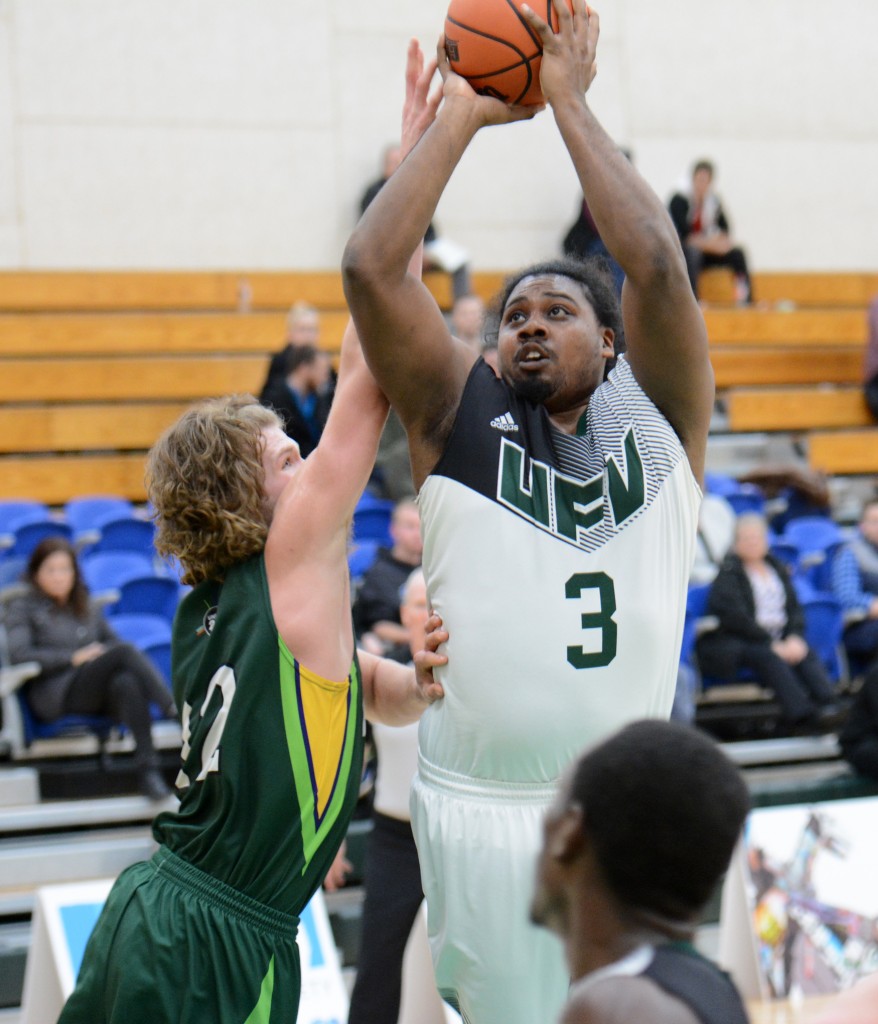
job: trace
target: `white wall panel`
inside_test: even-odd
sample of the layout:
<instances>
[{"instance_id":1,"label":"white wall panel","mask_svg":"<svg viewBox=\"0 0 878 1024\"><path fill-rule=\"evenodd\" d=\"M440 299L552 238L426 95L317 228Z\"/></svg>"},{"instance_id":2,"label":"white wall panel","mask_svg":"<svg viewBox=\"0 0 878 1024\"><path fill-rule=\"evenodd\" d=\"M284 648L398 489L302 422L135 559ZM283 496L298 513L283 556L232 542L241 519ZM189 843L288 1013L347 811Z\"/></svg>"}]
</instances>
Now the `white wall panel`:
<instances>
[{"instance_id":1,"label":"white wall panel","mask_svg":"<svg viewBox=\"0 0 878 1024\"><path fill-rule=\"evenodd\" d=\"M377 175L382 148L398 135L406 43L415 35L431 53L444 21L446 0L245 0L0 0L0 266L260 266L335 267L357 213L361 190ZM664 200L696 157L711 156L719 168L718 186L755 269L878 267L874 185L878 161L878 5L872 0L839 0L830 10L816 0L767 0L749 7L685 0L662 6L653 0L604 0L598 77L589 101L613 137L634 149L636 163ZM555 250L576 209L576 180L548 112L528 124L488 129L475 140L448 188L435 218L445 234L469 248L475 267L510 267Z\"/></svg>"}]
</instances>

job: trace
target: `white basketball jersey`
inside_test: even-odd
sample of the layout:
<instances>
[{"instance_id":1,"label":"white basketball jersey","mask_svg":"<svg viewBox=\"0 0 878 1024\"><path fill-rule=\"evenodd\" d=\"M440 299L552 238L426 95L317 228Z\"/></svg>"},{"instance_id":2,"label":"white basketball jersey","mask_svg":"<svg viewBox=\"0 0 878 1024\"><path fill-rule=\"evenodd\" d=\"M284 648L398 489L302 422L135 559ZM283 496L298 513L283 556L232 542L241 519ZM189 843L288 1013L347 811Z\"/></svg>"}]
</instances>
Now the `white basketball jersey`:
<instances>
[{"instance_id":1,"label":"white basketball jersey","mask_svg":"<svg viewBox=\"0 0 878 1024\"><path fill-rule=\"evenodd\" d=\"M638 385L624 357L590 399L582 436L568 437L554 430L544 409L520 398L480 360L470 374L447 449L420 491L425 570L431 603L449 631L448 666L439 672L446 698L429 708L420 722L420 750L429 763L469 777L523 783L553 781L583 748L633 719L669 716L677 676L688 576L693 560L700 492L681 444L671 426Z\"/></svg>"}]
</instances>

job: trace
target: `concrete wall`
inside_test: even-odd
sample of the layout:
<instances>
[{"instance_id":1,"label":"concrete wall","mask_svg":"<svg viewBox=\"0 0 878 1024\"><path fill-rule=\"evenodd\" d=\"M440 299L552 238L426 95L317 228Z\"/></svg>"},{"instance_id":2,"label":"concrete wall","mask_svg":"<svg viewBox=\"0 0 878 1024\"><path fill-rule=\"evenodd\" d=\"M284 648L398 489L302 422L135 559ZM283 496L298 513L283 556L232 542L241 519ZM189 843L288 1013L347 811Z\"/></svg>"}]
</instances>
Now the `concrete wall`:
<instances>
[{"instance_id":1,"label":"concrete wall","mask_svg":"<svg viewBox=\"0 0 878 1024\"><path fill-rule=\"evenodd\" d=\"M378 171L381 149L397 135L406 42L413 35L431 49L444 21L444 0L0 0L0 268L316 268L335 267L356 215L359 193ZM598 79L592 90L592 106L615 138L633 148L638 166L664 199L696 157L707 155L719 164L718 187L756 269L875 269L878 265L878 5L872 0L764 0L744 6L707 0L603 0ZM440 204L437 220L443 233L467 246L477 268L507 268L555 252L577 205L577 182L548 113L530 123L484 131L466 155Z\"/></svg>"}]
</instances>

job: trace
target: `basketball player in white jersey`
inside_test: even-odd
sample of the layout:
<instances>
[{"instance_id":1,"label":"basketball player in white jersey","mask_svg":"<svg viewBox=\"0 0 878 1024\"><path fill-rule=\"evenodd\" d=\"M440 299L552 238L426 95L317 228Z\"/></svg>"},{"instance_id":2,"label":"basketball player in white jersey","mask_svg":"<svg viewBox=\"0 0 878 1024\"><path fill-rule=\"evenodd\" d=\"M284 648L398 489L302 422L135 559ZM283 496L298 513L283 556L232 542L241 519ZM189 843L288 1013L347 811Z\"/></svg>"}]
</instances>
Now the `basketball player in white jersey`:
<instances>
[{"instance_id":1,"label":"basketball player in white jersey","mask_svg":"<svg viewBox=\"0 0 878 1024\"><path fill-rule=\"evenodd\" d=\"M559 943L529 924L527 910L542 819L563 769L582 748L638 717L667 717L672 705L714 389L704 322L690 288L679 240L662 203L600 126L584 98L595 72L598 17L578 0L572 13L558 0L559 33L531 12L526 16L545 46L540 83L606 246L625 272L621 314L610 278L588 264L560 261L530 267L512 280L499 301L499 380L473 350L452 337L430 292L405 269L459 160L480 128L532 117L535 109L514 108L475 92L449 69L443 39L438 50L444 100L432 124L371 205L348 242L343 266L346 294L371 368L407 429L424 537L423 562L432 605L449 631L444 702L426 711L420 730L419 770L411 801L439 989L469 1024L525 1024L556 1019L569 985ZM521 160L527 160L529 129L519 127ZM510 219L527 197L510 196ZM628 353L614 362L624 334Z\"/></svg>"}]
</instances>

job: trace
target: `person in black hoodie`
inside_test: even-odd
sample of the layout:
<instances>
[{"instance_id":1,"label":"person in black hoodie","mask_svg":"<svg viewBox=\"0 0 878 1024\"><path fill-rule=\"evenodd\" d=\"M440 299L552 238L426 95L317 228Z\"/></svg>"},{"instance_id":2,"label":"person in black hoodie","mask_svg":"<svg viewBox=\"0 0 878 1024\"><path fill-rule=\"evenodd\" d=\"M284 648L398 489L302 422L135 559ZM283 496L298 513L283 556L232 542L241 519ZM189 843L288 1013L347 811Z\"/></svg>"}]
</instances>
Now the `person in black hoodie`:
<instances>
[{"instance_id":1,"label":"person in black hoodie","mask_svg":"<svg viewBox=\"0 0 878 1024\"><path fill-rule=\"evenodd\" d=\"M700 636L696 646L699 665L704 675L733 680L741 669L751 669L761 684L772 691L780 705L783 724L795 728L830 729L839 723L839 710L835 702L831 683L820 660L804 639L805 622L803 611L784 565L770 554L765 520L757 514L745 514L737 520L733 549L724 561L708 595L707 614L718 618L718 628Z\"/></svg>"}]
</instances>

